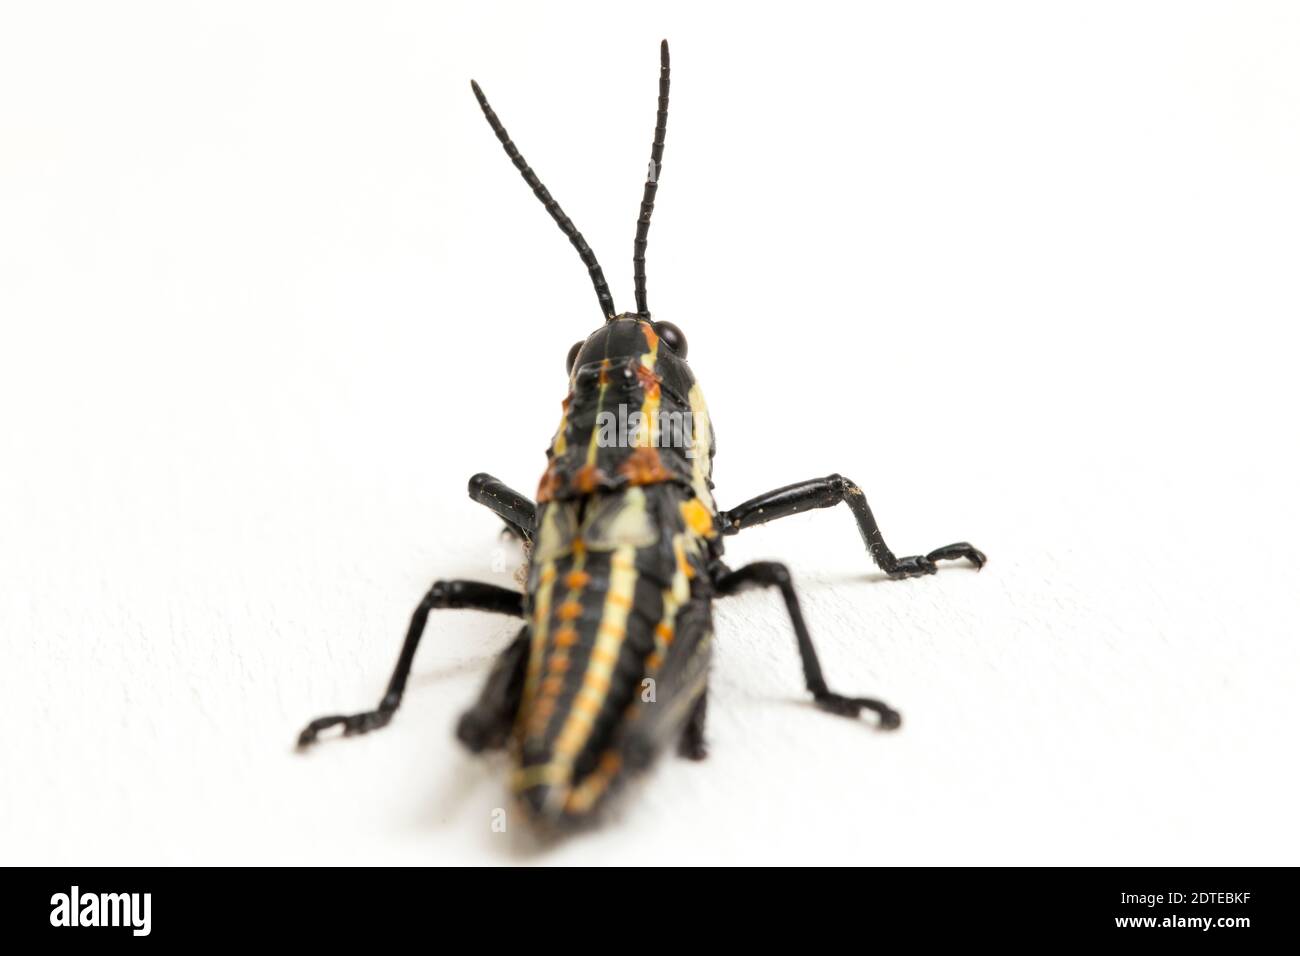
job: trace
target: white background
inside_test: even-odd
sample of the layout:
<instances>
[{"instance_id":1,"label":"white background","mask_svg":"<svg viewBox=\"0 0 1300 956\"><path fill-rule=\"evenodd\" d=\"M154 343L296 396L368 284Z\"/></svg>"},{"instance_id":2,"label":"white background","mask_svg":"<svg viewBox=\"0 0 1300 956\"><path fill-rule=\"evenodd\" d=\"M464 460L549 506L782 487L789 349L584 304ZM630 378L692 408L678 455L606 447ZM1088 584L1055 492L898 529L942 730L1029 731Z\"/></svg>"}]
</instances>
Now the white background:
<instances>
[{"instance_id":1,"label":"white background","mask_svg":"<svg viewBox=\"0 0 1300 956\"><path fill-rule=\"evenodd\" d=\"M8 863L468 862L1297 863L1297 439L1293 380L1300 301L1300 12L1290 3L693 4L470 4L7 4L0 19L0 861ZM632 308L630 248L653 124L660 37L670 37L674 62L667 154L649 251L650 306L684 329L720 435L716 492L724 507L780 484L839 471L862 483L892 547L902 555L969 538L992 558L982 574L956 565L922 581L885 582L869 563L845 508L796 517L730 539L729 559L789 562L833 688L887 698L907 719L893 736L808 706L786 614L772 593L720 603L707 763L667 758L620 802L607 826L556 846L539 846L516 815L504 836L490 831L492 809L506 805L504 758L471 758L450 734L516 624L470 611L433 619L401 713L387 731L294 754L292 740L308 717L375 704L415 602L437 576L510 582L519 552L497 540L498 520L465 497L466 478L484 469L531 494L560 411L566 350L600 321L583 267L498 148L467 86L477 77L521 148L600 255L620 308Z\"/></svg>"}]
</instances>

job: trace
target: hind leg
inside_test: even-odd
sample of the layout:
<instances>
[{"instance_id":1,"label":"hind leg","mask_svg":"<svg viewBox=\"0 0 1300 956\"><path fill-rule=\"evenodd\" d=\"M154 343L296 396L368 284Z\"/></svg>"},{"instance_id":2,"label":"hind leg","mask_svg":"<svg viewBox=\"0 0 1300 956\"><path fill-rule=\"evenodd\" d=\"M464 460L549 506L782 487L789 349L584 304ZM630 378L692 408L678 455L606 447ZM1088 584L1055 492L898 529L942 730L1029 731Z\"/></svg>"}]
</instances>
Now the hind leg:
<instances>
[{"instance_id":1,"label":"hind leg","mask_svg":"<svg viewBox=\"0 0 1300 956\"><path fill-rule=\"evenodd\" d=\"M717 594L724 597L754 587L776 587L781 593L794 629L805 676L806 687L820 708L841 716L857 717L863 709L876 713L880 729L893 730L901 725L901 716L886 704L876 699L847 697L831 691L824 678L817 654L803 617L788 569L784 565L773 562L757 562L726 574L714 582Z\"/></svg>"},{"instance_id":2,"label":"hind leg","mask_svg":"<svg viewBox=\"0 0 1300 956\"><path fill-rule=\"evenodd\" d=\"M511 643L497 658L476 704L460 718L457 728L457 737L472 752L498 748L504 744L514 723L521 701L530 647L530 630L526 625Z\"/></svg>"},{"instance_id":3,"label":"hind leg","mask_svg":"<svg viewBox=\"0 0 1300 956\"><path fill-rule=\"evenodd\" d=\"M414 612L395 667L385 694L376 709L351 715L331 715L315 719L300 733L297 746L304 748L315 742L322 730L341 725L345 735L364 733L387 725L400 705L416 650L423 634L429 613L435 609L461 608L481 610L523 617L523 595L494 585L470 581L441 580L434 583Z\"/></svg>"},{"instance_id":4,"label":"hind leg","mask_svg":"<svg viewBox=\"0 0 1300 956\"><path fill-rule=\"evenodd\" d=\"M693 760L703 760L707 755L704 731L707 707L707 689L699 697L693 707L690 716L678 742L678 752L680 756Z\"/></svg>"}]
</instances>

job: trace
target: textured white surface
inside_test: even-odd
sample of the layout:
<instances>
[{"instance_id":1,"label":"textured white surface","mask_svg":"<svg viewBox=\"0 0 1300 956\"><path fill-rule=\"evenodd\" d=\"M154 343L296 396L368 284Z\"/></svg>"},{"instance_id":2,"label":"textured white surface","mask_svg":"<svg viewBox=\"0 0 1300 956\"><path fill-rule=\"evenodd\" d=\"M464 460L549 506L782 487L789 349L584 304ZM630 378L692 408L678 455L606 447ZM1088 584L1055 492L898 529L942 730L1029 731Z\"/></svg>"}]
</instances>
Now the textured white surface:
<instances>
[{"instance_id":1,"label":"textured white surface","mask_svg":"<svg viewBox=\"0 0 1300 956\"><path fill-rule=\"evenodd\" d=\"M0 863L439 862L1296 863L1297 479L1294 384L1300 248L1300 14L1288 4L1018 4L794 7L393 5L9 5L0 26ZM529 159L599 253L621 306L630 307L630 245L651 128L658 37L674 43L673 113L649 260L651 307L684 328L720 434L716 489L724 506L783 483L839 471L861 482L895 551L911 554L966 537L990 554L990 566L894 584L874 573L845 509L792 518L730 540L731 563L778 557L791 565L833 688L885 697L905 713L905 729L888 736L808 707L786 616L774 594L720 603L707 763L663 760L599 831L541 848L513 816L506 835L491 832L491 811L505 804L503 760L468 757L450 735L514 624L465 611L435 616L400 715L386 731L295 755L291 742L307 717L377 701L412 606L435 576L510 582L517 555L463 487L481 469L530 492L557 418L567 347L598 319L581 265L499 152L467 88L475 75Z\"/></svg>"}]
</instances>

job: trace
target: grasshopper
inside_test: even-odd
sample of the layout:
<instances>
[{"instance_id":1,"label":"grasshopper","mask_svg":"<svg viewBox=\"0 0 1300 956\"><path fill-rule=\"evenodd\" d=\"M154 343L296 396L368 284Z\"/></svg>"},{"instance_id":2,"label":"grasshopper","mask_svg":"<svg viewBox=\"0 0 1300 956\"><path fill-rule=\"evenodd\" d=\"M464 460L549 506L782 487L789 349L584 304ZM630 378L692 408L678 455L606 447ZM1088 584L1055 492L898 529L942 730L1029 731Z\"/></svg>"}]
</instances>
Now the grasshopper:
<instances>
[{"instance_id":1,"label":"grasshopper","mask_svg":"<svg viewBox=\"0 0 1300 956\"><path fill-rule=\"evenodd\" d=\"M704 758L707 685L713 637L712 601L756 587L777 588L789 613L808 691L817 707L850 719L870 711L881 729L899 728L902 717L881 700L840 695L827 685L789 573L782 563L758 562L733 570L722 561L725 537L809 509L848 504L871 559L892 579L935 573L938 561L964 559L980 569L986 556L964 541L920 555L898 557L888 548L860 486L837 474L805 481L757 496L729 510L718 510L713 495L714 433L704 397L687 363L687 338L675 324L651 318L646 295L645 250L662 168L670 83L669 50L662 42L657 119L634 245L635 312L617 313L600 265L586 241L521 155L477 83L470 82L483 114L514 166L579 253L594 285L604 322L568 352L569 389L534 502L486 473L469 479L469 497L492 510L529 551L523 591L467 580L438 580L424 595L413 615L386 692L374 711L318 718L301 731L299 747L308 747L325 729L340 726L344 734L364 733L388 725L400 704L417 647L433 610L467 608L522 618L523 626L492 666L481 695L458 723L456 735L473 752L505 747L513 755L511 790L531 818L548 825L588 820L620 784L673 742L688 759ZM617 409L619 426L612 441L609 425Z\"/></svg>"}]
</instances>

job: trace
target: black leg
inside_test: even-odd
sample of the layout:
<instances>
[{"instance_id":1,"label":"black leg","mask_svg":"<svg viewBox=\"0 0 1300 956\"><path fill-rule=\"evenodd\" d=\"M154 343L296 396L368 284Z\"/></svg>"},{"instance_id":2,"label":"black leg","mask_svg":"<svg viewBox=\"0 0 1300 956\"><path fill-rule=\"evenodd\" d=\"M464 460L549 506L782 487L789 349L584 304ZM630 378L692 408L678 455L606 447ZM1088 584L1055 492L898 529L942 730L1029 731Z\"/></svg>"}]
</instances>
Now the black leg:
<instances>
[{"instance_id":1,"label":"black leg","mask_svg":"<svg viewBox=\"0 0 1300 956\"><path fill-rule=\"evenodd\" d=\"M678 754L692 760L703 760L707 755L707 749L705 743L704 730L707 707L707 690L697 700L693 706L692 711L687 723L682 732L678 745Z\"/></svg>"},{"instance_id":2,"label":"black leg","mask_svg":"<svg viewBox=\"0 0 1300 956\"><path fill-rule=\"evenodd\" d=\"M531 500L510 488L497 479L485 473L478 473L469 480L468 492L471 499L487 507L504 520L506 533L530 543L535 533L536 515L536 506Z\"/></svg>"},{"instance_id":3,"label":"black leg","mask_svg":"<svg viewBox=\"0 0 1300 956\"><path fill-rule=\"evenodd\" d=\"M729 573L714 582L717 595L722 596L734 594L753 586L774 586L780 589L796 635L807 687L819 707L842 716L857 717L862 709L871 710L879 716L879 726L883 729L896 729L901 723L901 716L883 702L868 698L849 698L832 692L825 682L813 643L807 629L788 570L783 564L770 562L758 562Z\"/></svg>"},{"instance_id":4,"label":"black leg","mask_svg":"<svg viewBox=\"0 0 1300 956\"><path fill-rule=\"evenodd\" d=\"M385 726L400 704L412 663L430 611L436 609L473 609L523 617L523 595L494 585L469 581L436 581L413 613L409 628L385 694L375 710L351 715L330 715L313 720L300 734L297 745L304 748L315 742L320 732L335 725L341 725L345 735L363 733Z\"/></svg>"},{"instance_id":5,"label":"black leg","mask_svg":"<svg viewBox=\"0 0 1300 956\"><path fill-rule=\"evenodd\" d=\"M526 625L511 643L498 657L476 704L460 718L457 728L457 736L470 751L477 753L486 749L500 747L505 743L520 706L530 648L530 631Z\"/></svg>"},{"instance_id":6,"label":"black leg","mask_svg":"<svg viewBox=\"0 0 1300 956\"><path fill-rule=\"evenodd\" d=\"M719 516L724 534L735 534L742 530L809 509L833 507L843 502L848 504L853 513L863 540L875 563L892 578L901 578L935 573L937 560L968 559L978 570L986 561L986 556L967 542L958 542L921 555L897 558L886 544L862 490L852 481L839 475L832 475L784 487L749 500Z\"/></svg>"}]
</instances>

